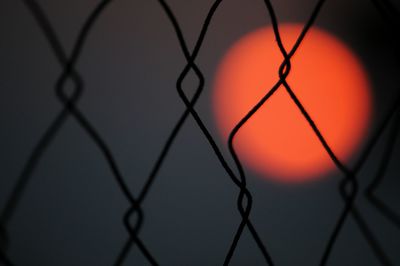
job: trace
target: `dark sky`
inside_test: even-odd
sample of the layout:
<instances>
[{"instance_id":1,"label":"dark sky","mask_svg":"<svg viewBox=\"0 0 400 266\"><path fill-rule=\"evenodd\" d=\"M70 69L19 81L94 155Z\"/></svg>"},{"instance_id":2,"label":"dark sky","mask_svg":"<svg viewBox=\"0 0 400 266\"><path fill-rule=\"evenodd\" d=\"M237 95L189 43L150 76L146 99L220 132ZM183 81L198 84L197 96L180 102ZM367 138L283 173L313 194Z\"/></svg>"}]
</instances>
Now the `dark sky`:
<instances>
[{"instance_id":1,"label":"dark sky","mask_svg":"<svg viewBox=\"0 0 400 266\"><path fill-rule=\"evenodd\" d=\"M134 196L140 192L167 137L185 108L175 88L176 81L186 62L170 22L157 1L143 0L138 1L114 0L95 24L87 39L76 66L86 85L78 107L109 146L121 172ZM40 159L13 216L7 226L10 241L6 252L16 265L112 265L128 236L121 219L129 206L98 147L73 117L69 117ZM221 265L241 219L236 203L239 191L221 166L210 146L193 119L189 118L178 135L143 205L145 218L140 237L161 265ZM63 70L34 18L22 1L2 0L0 4L0 160L0 208L4 206L31 152L62 108L53 89ZM246 169L249 189L253 196L251 219L259 234L277 265L318 265L344 204L337 186L344 177L338 170L316 182L298 185L287 185L265 180ZM399 71L392 42L394 34L375 9L371 1L357 0L327 0L315 24L335 35L348 45L364 63L373 86L374 104L372 127L364 138L368 140L393 103L397 94ZM211 111L210 96L215 70L220 59L233 42L248 32L271 23L263 1L226 0L222 2L213 19L196 62L205 76L205 88L196 108L233 168L226 143L218 137ZM363 191L374 177L387 137L385 132L358 177L360 185L356 204L386 254L394 265L399 265L400 231L365 199ZM41 5L52 23L65 50L70 54L79 30L98 0L83 1L77 0L61 1L39 0ZM330 256L329 265L381 265L352 217L348 218ZM192 50L212 1L207 0L168 1L180 24L188 46ZM376 193L393 211L400 210L396 160L400 157L400 146L396 142L388 172ZM273 4L280 22L306 22L316 1L306 0L274 0ZM263 258L248 230L244 230L230 265L265 265ZM124 265L149 265L135 245ZM198 83L197 77L191 71L183 83L184 90L191 96ZM69 79L64 88L72 94L75 85Z\"/></svg>"}]
</instances>

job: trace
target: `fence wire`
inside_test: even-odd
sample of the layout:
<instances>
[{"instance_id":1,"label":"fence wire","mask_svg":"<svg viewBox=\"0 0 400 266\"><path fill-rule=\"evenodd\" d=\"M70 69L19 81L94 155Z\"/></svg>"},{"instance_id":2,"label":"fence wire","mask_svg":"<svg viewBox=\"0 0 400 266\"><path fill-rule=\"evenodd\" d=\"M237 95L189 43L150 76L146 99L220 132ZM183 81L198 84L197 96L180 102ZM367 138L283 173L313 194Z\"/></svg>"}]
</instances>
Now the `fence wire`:
<instances>
[{"instance_id":1,"label":"fence wire","mask_svg":"<svg viewBox=\"0 0 400 266\"><path fill-rule=\"evenodd\" d=\"M186 65L177 79L176 88L179 96L186 108L178 119L160 152L139 194L136 198L128 187L110 147L101 136L99 132L77 105L84 92L84 79L76 68L77 62L81 56L87 39L102 14L115 0L101 0L90 13L79 31L70 56L67 55L59 37L42 6L36 0L22 0L45 37L50 48L63 70L54 87L58 99L63 107L46 129L29 156L5 205L0 217L0 261L5 265L15 265L12 258L8 257L7 250L11 236L6 233L13 215L29 186L37 166L46 151L63 128L67 118L72 117L98 148L111 171L118 187L130 205L123 215L123 222L129 236L115 259L114 265L123 265L134 244L146 258L149 264L156 265L162 264L153 255L139 236L140 230L144 225L144 211L141 207L155 181L160 170L175 140L188 118L192 117L213 150L217 159L239 191L236 204L241 219L223 261L223 265L229 265L237 247L244 229L248 229L267 265L275 265L273 257L268 248L268 236L260 236L250 218L253 200L252 195L246 184L246 175L235 149L235 139L239 131L263 105L267 104L270 97L279 90L286 90L290 97L319 140L324 149L343 176L339 183L338 190L344 201L344 205L324 249L319 265L326 265L344 225L349 216L353 218L363 236L381 265L393 265L384 249L378 241L355 202L358 192L358 175L385 130L389 130L389 136L377 170L372 181L368 184L363 194L371 205L385 218L400 229L400 216L381 200L376 192L386 173L399 131L400 119L400 94L396 96L394 103L376 129L352 170L338 159L309 113L297 97L287 80L291 70L291 59L328 0L318 0L303 29L292 48L288 50L284 49L279 30L279 22L271 1L263 0L272 25L277 44L284 60L277 71L280 77L272 88L265 88L266 94L248 112L231 131L227 144L236 169L230 166L195 106L204 89L205 79L196 62L198 55L215 13L223 1L217 0L211 6L203 23L193 50L189 50L180 25L173 11L165 0L157 0L174 30L181 50L186 60ZM399 12L390 0L371 0L375 8L381 15L389 30L396 36L399 24ZM194 94L191 98L186 94L183 82L191 71L195 74L198 80L198 85ZM65 85L68 80L73 81L74 89L72 94L66 92ZM393 43L398 44L396 37ZM135 223L131 222L136 215ZM391 128L387 129L391 123Z\"/></svg>"}]
</instances>

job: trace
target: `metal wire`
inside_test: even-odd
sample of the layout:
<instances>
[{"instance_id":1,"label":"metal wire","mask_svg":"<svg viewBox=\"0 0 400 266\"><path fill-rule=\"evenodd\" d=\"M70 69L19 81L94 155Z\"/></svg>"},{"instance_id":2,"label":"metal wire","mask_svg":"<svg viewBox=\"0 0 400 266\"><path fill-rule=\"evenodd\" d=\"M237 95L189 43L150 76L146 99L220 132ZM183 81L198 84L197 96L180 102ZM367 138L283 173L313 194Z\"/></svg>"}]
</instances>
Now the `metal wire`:
<instances>
[{"instance_id":1,"label":"metal wire","mask_svg":"<svg viewBox=\"0 0 400 266\"><path fill-rule=\"evenodd\" d=\"M87 38L100 16L111 4L111 0L101 0L88 16L79 33L70 56L67 56L63 47L45 12L35 0L22 0L33 16L63 69L55 87L56 94L63 107L41 137L23 168L0 216L0 261L5 265L14 265L6 252L10 236L7 235L7 228L16 209L33 177L36 167L45 153L61 130L68 116L72 116L81 128L97 146L111 170L115 181L130 205L123 216L123 222L129 235L115 261L115 265L122 265L131 249L135 243L151 265L158 265L157 261L138 236L143 225L144 213L141 206L153 185L160 170L184 123L191 116L215 153L217 159L239 190L237 201L237 208L241 216L241 220L223 262L224 265L229 265L245 228L248 229L267 265L274 265L273 257L250 219L253 197L246 184L246 175L234 145L237 134L249 120L269 99L278 89L285 89L337 168L345 177L339 181L339 191L345 203L342 211L327 242L319 264L326 265L344 225L350 214L381 265L393 265L384 250L378 242L367 222L355 203L358 192L358 176L377 142L391 121L395 117L379 167L374 178L364 191L365 196L374 208L400 230L400 216L376 196L376 191L384 178L399 130L400 116L400 95L396 96L396 100L368 142L355 167L351 169L338 159L316 124L287 81L291 68L291 59L323 8L326 0L318 0L303 29L292 48L288 50L284 49L279 30L279 24L272 3L268 0L264 0L279 48L284 60L278 69L279 79L272 88L266 88L266 93L235 126L229 136L227 144L237 172L229 165L209 130L194 106L204 90L205 78L195 62L214 15L223 0L217 0L212 4L201 29L193 51L189 51L179 23L166 0L158 0L159 4L173 28L187 63L177 79L176 88L179 96L186 108L178 119L166 141L138 197L134 197L128 188L110 148L102 138L100 134L76 105L82 95L84 87L83 79L76 68L76 64L82 53ZM397 32L399 12L389 0L372 0L373 4L387 22L392 31ZM183 87L183 81L192 70L198 79L198 85L193 96L189 99ZM64 91L68 79L73 80L75 87L71 96ZM137 215L136 223L131 224L133 215Z\"/></svg>"}]
</instances>

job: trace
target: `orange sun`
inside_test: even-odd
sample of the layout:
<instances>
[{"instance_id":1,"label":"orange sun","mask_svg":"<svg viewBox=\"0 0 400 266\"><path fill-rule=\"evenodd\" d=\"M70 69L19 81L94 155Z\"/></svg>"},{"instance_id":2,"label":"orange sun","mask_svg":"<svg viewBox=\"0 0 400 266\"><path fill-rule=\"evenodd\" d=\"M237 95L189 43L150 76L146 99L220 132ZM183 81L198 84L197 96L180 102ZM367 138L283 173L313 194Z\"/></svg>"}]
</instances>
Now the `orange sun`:
<instances>
[{"instance_id":1,"label":"orange sun","mask_svg":"<svg viewBox=\"0 0 400 266\"><path fill-rule=\"evenodd\" d=\"M360 144L370 121L372 102L369 82L364 68L353 52L335 37L313 26L307 34L291 61L291 70L287 79L288 83L314 121L329 145L340 160L346 161ZM334 165L309 125L282 85L272 96L238 132L234 144L240 158L244 164L264 177L284 182L300 182L316 179L334 169ZM213 93L213 107L218 127L226 141L231 130L247 113L274 85L279 80L278 69L284 59L279 50L271 26L254 31L243 37L231 47L223 58L217 70ZM304 27L298 24L285 24L280 27L281 37L288 53Z\"/></svg>"}]
</instances>

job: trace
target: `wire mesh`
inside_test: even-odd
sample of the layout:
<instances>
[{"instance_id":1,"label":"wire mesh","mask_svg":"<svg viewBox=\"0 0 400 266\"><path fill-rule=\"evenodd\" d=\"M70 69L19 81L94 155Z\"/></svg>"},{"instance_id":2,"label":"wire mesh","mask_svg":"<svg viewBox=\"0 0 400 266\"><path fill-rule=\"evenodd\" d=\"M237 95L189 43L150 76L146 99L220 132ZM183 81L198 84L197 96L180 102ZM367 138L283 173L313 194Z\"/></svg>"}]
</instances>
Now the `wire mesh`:
<instances>
[{"instance_id":1,"label":"wire mesh","mask_svg":"<svg viewBox=\"0 0 400 266\"><path fill-rule=\"evenodd\" d=\"M165 0L157 1L173 28L186 64L176 81L177 94L186 107L177 120L160 151L144 184L137 196L133 195L110 147L90 120L77 105L84 92L84 79L76 68L77 62L82 56L86 42L100 17L116 1L106 0L99 1L90 13L80 29L69 56L43 7L36 0L24 0L23 3L32 16L45 37L52 52L63 69L61 74L54 85L55 94L63 107L48 126L32 151L6 201L0 218L1 238L0 258L3 265L14 265L14 258L7 256L7 249L11 242L12 238L7 229L10 225L13 216L33 180L37 166L46 152L52 145L55 138L62 130L68 118L73 118L96 146L110 169L117 185L129 204L128 208L123 215L123 223L129 236L115 260L114 265L123 265L135 245L151 265L162 264L140 238L141 228L146 225L144 221L145 210L142 205L151 190L167 157L184 125L189 118L193 118L199 130L207 140L222 168L226 171L232 182L239 189L236 205L241 218L238 226L223 261L224 266L230 264L235 253L244 230L248 229L266 265L276 265L274 255L270 252L268 236L260 235L255 225L250 219L253 201L252 193L247 186L245 171L235 149L235 140L238 133L248 121L269 99L278 90L286 90L302 115L312 129L329 156L343 176L339 184L339 192L344 202L344 206L328 239L323 253L314 255L320 257L319 265L327 265L347 220L351 216L374 254L381 265L393 265L385 249L377 239L356 203L357 196L365 196L372 206L395 226L400 229L400 219L397 213L381 200L376 192L384 177L393 152L399 128L398 108L400 103L400 97L396 94L394 103L376 128L353 168L349 167L339 160L309 114L296 95L287 80L291 70L291 60L307 33L319 16L326 1L318 0L294 46L289 50L284 49L279 30L279 20L270 1L263 1L273 28L277 44L284 58L280 67L277 71L279 78L273 88L266 88L266 94L241 120L230 133L227 145L234 164L234 168L229 162L195 106L205 87L205 77L196 62L214 15L221 7L222 0L213 2L203 23L192 51L189 49L180 25L173 11ZM385 150L373 179L360 195L357 177L385 130L390 130ZM390 1L371 1L394 36L397 31L398 11ZM195 73L199 85L191 98L185 91L184 82L190 72ZM68 81L72 81L74 88L72 93L67 91L66 85ZM392 120L392 127L387 129Z\"/></svg>"}]
</instances>

